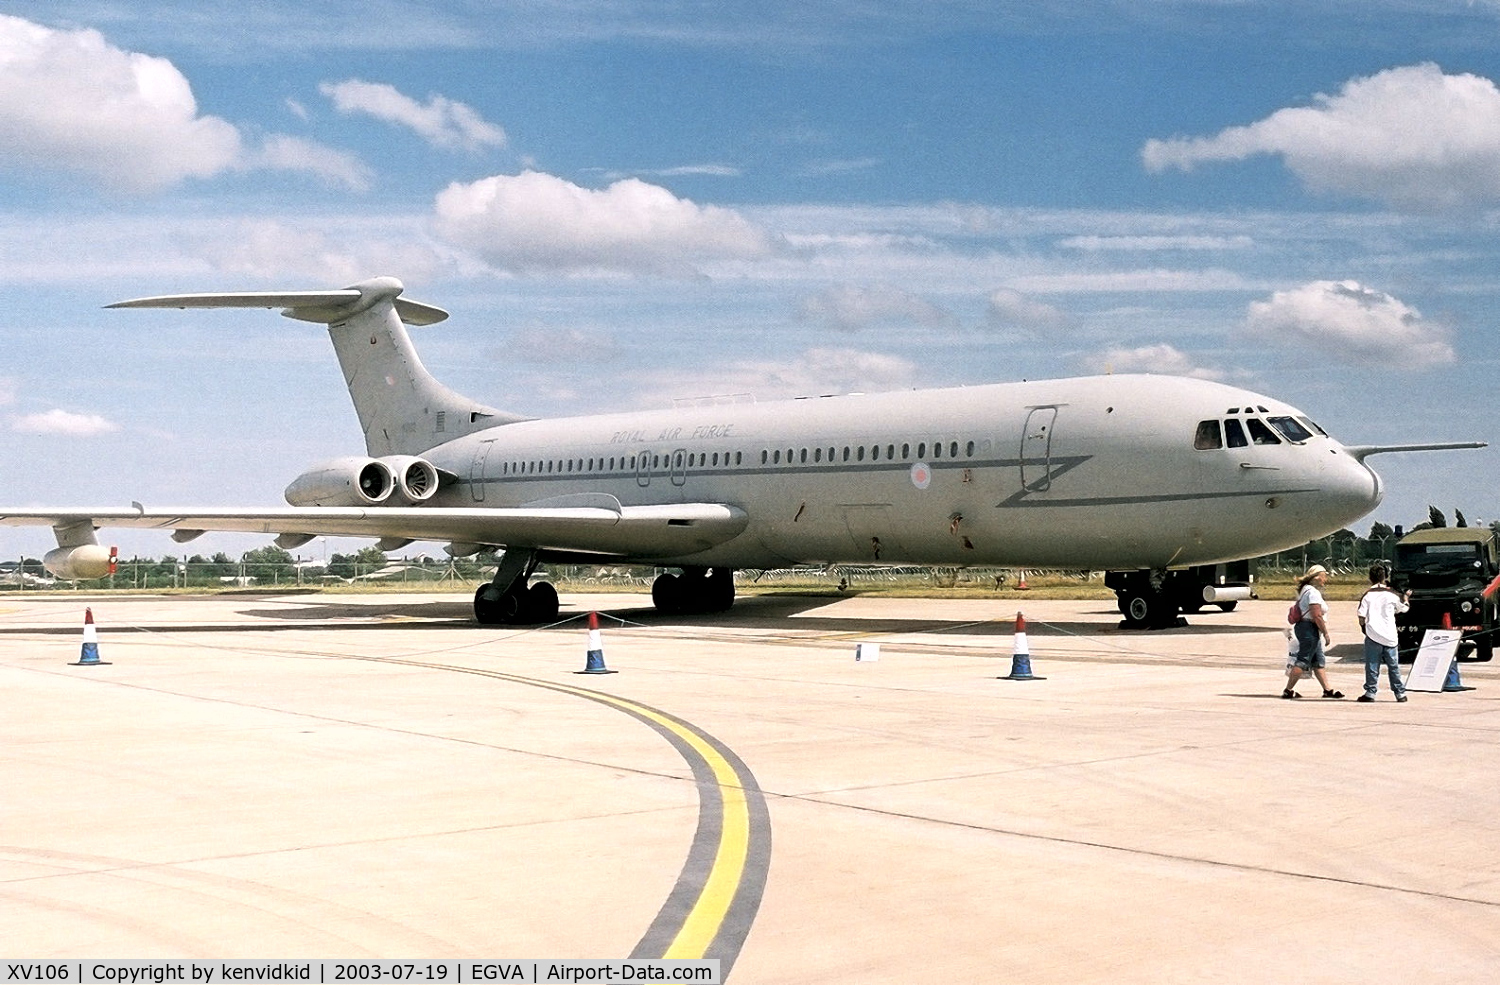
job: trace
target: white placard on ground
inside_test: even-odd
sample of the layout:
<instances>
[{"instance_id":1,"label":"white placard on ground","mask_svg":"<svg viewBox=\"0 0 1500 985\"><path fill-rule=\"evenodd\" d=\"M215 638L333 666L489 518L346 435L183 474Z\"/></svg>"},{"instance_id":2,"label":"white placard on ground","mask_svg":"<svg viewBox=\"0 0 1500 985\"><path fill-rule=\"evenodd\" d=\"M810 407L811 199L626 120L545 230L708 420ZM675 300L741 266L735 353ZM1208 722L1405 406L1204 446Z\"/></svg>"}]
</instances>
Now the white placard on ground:
<instances>
[{"instance_id":1,"label":"white placard on ground","mask_svg":"<svg viewBox=\"0 0 1500 985\"><path fill-rule=\"evenodd\" d=\"M1405 680L1405 690L1441 692L1451 665L1456 656L1458 644L1462 634L1460 630L1430 629L1425 631L1422 642Z\"/></svg>"}]
</instances>

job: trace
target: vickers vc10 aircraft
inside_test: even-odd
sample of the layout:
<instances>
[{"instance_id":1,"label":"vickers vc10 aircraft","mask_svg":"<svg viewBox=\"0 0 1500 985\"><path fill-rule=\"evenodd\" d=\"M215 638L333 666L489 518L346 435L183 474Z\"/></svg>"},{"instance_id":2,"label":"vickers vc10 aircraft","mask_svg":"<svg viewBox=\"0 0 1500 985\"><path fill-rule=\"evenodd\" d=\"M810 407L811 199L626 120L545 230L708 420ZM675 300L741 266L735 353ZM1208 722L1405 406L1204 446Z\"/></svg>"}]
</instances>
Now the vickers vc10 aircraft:
<instances>
[{"instance_id":1,"label":"vickers vc10 aircraft","mask_svg":"<svg viewBox=\"0 0 1500 985\"><path fill-rule=\"evenodd\" d=\"M651 595L658 610L687 614L725 610L733 603L733 570L811 563L891 563L1106 570L1126 621L1139 627L1172 624L1180 610L1215 604L1227 609L1251 593L1248 584L1226 580L1222 564L1302 544L1352 523L1380 503L1383 483L1364 461L1377 452L1482 447L1482 443L1343 447L1299 410L1267 396L1209 381L1161 376L1123 375L537 419L484 406L443 386L421 365L404 326L437 324L447 312L405 298L398 279L378 278L336 291L172 295L119 302L117 308L279 307L291 318L327 325L365 436L365 453L313 467L286 487L288 507L264 509L0 509L0 523L52 525L58 545L43 562L60 579L97 579L112 570L113 553L95 537L100 527L164 528L183 543L208 530L267 533L288 550L321 535L371 536L387 551L418 541L442 542L455 557L503 547L496 576L476 590L473 613L480 623L549 622L559 610L556 591L531 575L543 561L644 565L677 570L657 576Z\"/></svg>"}]
</instances>

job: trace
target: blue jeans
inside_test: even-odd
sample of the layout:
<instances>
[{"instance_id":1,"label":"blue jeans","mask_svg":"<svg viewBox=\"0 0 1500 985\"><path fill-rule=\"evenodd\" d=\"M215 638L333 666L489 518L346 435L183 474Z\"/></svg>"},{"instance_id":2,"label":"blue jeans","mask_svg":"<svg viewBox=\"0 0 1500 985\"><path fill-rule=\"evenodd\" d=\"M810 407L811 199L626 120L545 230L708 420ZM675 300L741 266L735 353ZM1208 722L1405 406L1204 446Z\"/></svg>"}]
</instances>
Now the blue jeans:
<instances>
[{"instance_id":1,"label":"blue jeans","mask_svg":"<svg viewBox=\"0 0 1500 985\"><path fill-rule=\"evenodd\" d=\"M1366 637L1364 641L1365 665L1364 693L1372 698L1376 695L1381 664L1386 666L1391 689L1396 696L1401 696L1406 692L1401 679L1396 647L1387 646Z\"/></svg>"}]
</instances>

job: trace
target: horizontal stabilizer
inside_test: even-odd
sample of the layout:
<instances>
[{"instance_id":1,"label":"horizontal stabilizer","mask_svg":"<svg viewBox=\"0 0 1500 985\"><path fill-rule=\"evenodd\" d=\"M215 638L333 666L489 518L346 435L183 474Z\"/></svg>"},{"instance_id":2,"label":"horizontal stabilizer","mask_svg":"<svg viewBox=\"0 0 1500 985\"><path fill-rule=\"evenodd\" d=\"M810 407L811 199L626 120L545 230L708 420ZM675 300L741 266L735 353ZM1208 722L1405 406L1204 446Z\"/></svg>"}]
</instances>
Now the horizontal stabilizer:
<instances>
[{"instance_id":1,"label":"horizontal stabilizer","mask_svg":"<svg viewBox=\"0 0 1500 985\"><path fill-rule=\"evenodd\" d=\"M1488 447L1488 442L1471 442L1428 443L1391 445L1353 445L1345 446L1345 450L1356 459L1362 462L1371 455L1393 453L1427 451L1467 450Z\"/></svg>"},{"instance_id":2,"label":"horizontal stabilizer","mask_svg":"<svg viewBox=\"0 0 1500 985\"><path fill-rule=\"evenodd\" d=\"M383 297L392 297L397 314L404 323L419 326L431 325L446 320L448 313L440 308L400 297L401 284L388 277L358 287L328 291L302 291L203 293L158 296L133 299L110 304L106 308L281 308L286 316L300 320L328 324L341 321L367 308Z\"/></svg>"}]
</instances>

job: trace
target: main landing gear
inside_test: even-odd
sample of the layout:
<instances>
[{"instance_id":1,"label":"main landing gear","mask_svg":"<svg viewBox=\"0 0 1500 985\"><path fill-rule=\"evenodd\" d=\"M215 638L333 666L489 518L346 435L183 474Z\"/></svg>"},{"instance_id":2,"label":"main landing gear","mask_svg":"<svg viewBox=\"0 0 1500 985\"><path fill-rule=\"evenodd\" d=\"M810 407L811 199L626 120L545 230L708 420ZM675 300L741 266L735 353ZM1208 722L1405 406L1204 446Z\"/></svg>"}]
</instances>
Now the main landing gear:
<instances>
[{"instance_id":1,"label":"main landing gear","mask_svg":"<svg viewBox=\"0 0 1500 985\"><path fill-rule=\"evenodd\" d=\"M474 599L474 613L477 622L483 625L548 623L555 620L559 610L559 602L556 590L549 582L527 584L539 563L535 552L506 551L492 581L478 587Z\"/></svg>"},{"instance_id":2,"label":"main landing gear","mask_svg":"<svg viewBox=\"0 0 1500 985\"><path fill-rule=\"evenodd\" d=\"M733 604L735 592L732 568L683 568L681 575L663 574L655 579L652 589L653 605L662 614L703 614L728 610Z\"/></svg>"},{"instance_id":3,"label":"main landing gear","mask_svg":"<svg viewBox=\"0 0 1500 985\"><path fill-rule=\"evenodd\" d=\"M492 581L479 586L474 597L475 620L482 625L549 623L555 621L560 608L556 589L548 582L527 583L539 564L536 552L507 551ZM659 613L676 615L704 614L728 610L733 605L735 590L732 568L685 567L680 574L664 573L654 580L651 600Z\"/></svg>"}]
</instances>

